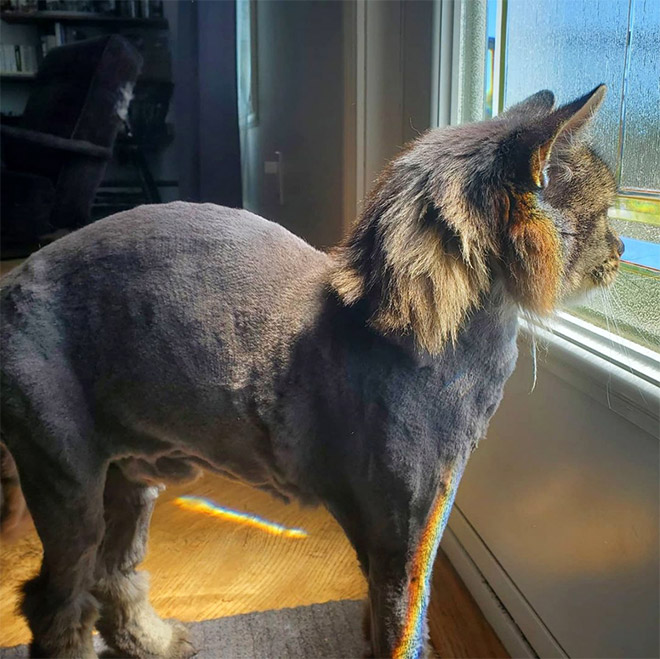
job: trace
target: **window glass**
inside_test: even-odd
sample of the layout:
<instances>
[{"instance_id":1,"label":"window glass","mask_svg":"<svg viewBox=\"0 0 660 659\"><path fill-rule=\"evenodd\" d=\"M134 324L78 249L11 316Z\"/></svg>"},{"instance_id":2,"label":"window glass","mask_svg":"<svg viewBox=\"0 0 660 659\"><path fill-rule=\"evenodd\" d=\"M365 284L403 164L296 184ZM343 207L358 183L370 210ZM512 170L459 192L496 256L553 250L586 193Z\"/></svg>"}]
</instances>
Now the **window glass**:
<instances>
[{"instance_id":1,"label":"window glass","mask_svg":"<svg viewBox=\"0 0 660 659\"><path fill-rule=\"evenodd\" d=\"M632 26L625 82L626 88L624 97L621 172L621 189L660 190L660 0L632 0L630 21Z\"/></svg>"},{"instance_id":2,"label":"window glass","mask_svg":"<svg viewBox=\"0 0 660 659\"><path fill-rule=\"evenodd\" d=\"M620 108L621 102L620 94L624 76L629 7L627 1L593 0L586 2L571 0L510 0L508 4L505 54L506 68L504 106L509 106L542 89L552 89L560 103L571 100L602 83L608 84L609 91L593 126L593 136L601 154L614 169L617 163Z\"/></svg>"}]
</instances>

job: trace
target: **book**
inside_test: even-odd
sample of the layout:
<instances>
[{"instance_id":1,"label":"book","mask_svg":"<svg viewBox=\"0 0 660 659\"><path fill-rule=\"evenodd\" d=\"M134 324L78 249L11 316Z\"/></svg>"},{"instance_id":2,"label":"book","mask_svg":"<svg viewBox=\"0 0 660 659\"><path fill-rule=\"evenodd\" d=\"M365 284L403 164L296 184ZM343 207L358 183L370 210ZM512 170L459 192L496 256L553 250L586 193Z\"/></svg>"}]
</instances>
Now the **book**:
<instances>
[{"instance_id":1,"label":"book","mask_svg":"<svg viewBox=\"0 0 660 659\"><path fill-rule=\"evenodd\" d=\"M3 44L2 49L4 58L4 65L3 70L8 73L16 72L16 62L14 52L14 46L10 44Z\"/></svg>"},{"instance_id":2,"label":"book","mask_svg":"<svg viewBox=\"0 0 660 659\"><path fill-rule=\"evenodd\" d=\"M64 27L61 22L55 22L54 26L55 46L60 46L66 44L66 38L65 34Z\"/></svg>"},{"instance_id":3,"label":"book","mask_svg":"<svg viewBox=\"0 0 660 659\"><path fill-rule=\"evenodd\" d=\"M29 44L20 44L20 50L22 70L25 73L34 74L37 70L36 48Z\"/></svg>"}]
</instances>

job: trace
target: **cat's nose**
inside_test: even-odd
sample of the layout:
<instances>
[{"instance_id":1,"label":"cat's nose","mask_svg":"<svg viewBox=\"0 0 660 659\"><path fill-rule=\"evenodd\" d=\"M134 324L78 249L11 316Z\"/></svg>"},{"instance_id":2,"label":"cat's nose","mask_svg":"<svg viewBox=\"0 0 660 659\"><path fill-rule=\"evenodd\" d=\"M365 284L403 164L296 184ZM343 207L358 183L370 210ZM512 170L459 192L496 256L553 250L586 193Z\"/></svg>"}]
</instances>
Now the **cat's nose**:
<instances>
[{"instance_id":1,"label":"cat's nose","mask_svg":"<svg viewBox=\"0 0 660 659\"><path fill-rule=\"evenodd\" d=\"M622 256L625 250L625 246L623 242L620 238L617 237L617 252L620 258Z\"/></svg>"}]
</instances>

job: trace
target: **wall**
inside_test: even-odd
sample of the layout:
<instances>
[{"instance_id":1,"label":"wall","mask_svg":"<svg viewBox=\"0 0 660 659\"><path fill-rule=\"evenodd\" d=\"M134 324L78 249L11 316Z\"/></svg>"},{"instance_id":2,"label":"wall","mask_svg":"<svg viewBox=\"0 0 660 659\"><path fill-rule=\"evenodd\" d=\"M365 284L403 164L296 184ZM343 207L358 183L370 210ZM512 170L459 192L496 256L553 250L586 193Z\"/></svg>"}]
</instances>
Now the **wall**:
<instances>
[{"instance_id":1,"label":"wall","mask_svg":"<svg viewBox=\"0 0 660 659\"><path fill-rule=\"evenodd\" d=\"M236 23L235 2L178 2L176 58L174 75L175 85L176 148L178 161L181 199L190 201L214 203L232 207L242 207L240 160L236 90Z\"/></svg>"},{"instance_id":2,"label":"wall","mask_svg":"<svg viewBox=\"0 0 660 659\"><path fill-rule=\"evenodd\" d=\"M431 91L433 7L432 2L404 1L379 2L359 2L358 20L358 72L362 74L358 79L357 107L358 119L358 202L365 197L386 163L395 156L404 144L429 128L431 114Z\"/></svg>"},{"instance_id":3,"label":"wall","mask_svg":"<svg viewBox=\"0 0 660 659\"><path fill-rule=\"evenodd\" d=\"M363 200L384 165L409 140L430 126L431 84L432 3L412 1L370 2L256 2L257 24L258 124L242 129L242 154L244 206L280 223L322 249L334 245L352 224ZM264 161L276 161L276 150L282 153L282 181L283 203L280 203L278 174L264 174Z\"/></svg>"}]
</instances>

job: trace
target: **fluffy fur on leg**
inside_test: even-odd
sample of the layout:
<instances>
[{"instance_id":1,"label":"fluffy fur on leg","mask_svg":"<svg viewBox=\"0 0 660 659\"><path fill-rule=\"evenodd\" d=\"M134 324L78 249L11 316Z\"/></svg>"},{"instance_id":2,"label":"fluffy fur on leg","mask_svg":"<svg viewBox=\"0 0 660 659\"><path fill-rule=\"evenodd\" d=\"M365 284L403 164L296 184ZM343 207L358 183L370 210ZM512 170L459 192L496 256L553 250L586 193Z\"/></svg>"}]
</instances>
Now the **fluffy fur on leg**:
<instances>
[{"instance_id":1,"label":"fluffy fur on leg","mask_svg":"<svg viewBox=\"0 0 660 659\"><path fill-rule=\"evenodd\" d=\"M16 465L11 455L4 445L0 442L0 534L4 542L17 539L29 528L30 516L20 487L20 483Z\"/></svg>"},{"instance_id":2,"label":"fluffy fur on leg","mask_svg":"<svg viewBox=\"0 0 660 659\"><path fill-rule=\"evenodd\" d=\"M88 593L81 593L66 603L55 602L46 585L46 579L42 574L26 582L23 587L23 599L20 610L27 620L34 638L29 650L32 657L66 659L96 659L97 656L92 643L92 630L98 615L98 602Z\"/></svg>"},{"instance_id":3,"label":"fluffy fur on leg","mask_svg":"<svg viewBox=\"0 0 660 659\"><path fill-rule=\"evenodd\" d=\"M97 627L107 644L122 655L147 659L154 657L165 659L185 659L194 655L195 650L188 640L187 629L180 623L169 624L161 619L148 601L148 574L143 572L128 575L118 574L100 580L97 584L96 591L103 603Z\"/></svg>"}]
</instances>

